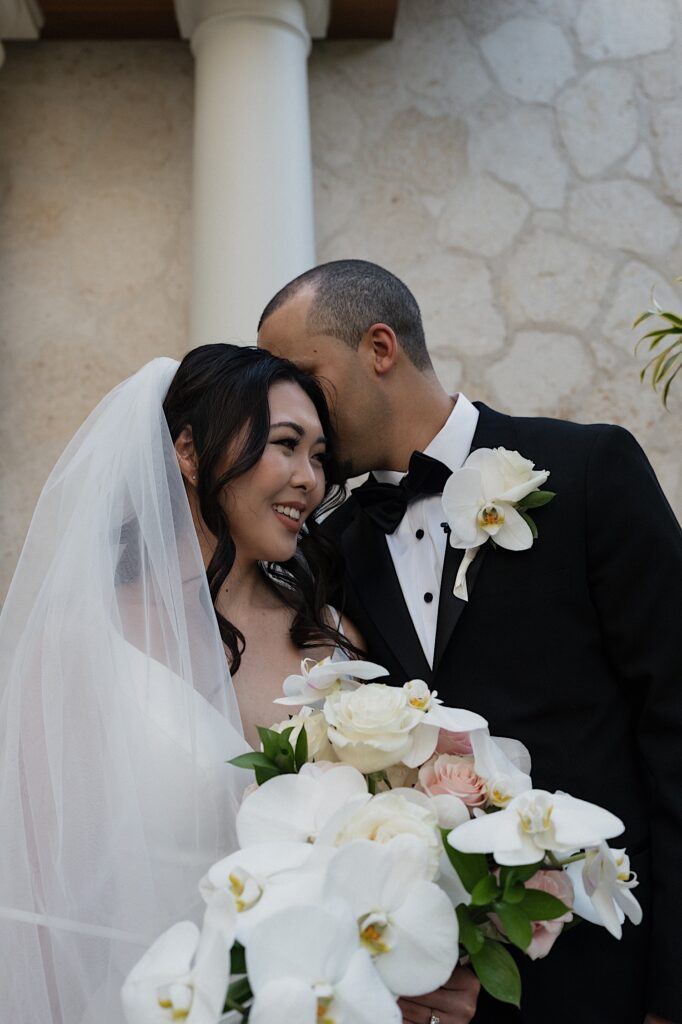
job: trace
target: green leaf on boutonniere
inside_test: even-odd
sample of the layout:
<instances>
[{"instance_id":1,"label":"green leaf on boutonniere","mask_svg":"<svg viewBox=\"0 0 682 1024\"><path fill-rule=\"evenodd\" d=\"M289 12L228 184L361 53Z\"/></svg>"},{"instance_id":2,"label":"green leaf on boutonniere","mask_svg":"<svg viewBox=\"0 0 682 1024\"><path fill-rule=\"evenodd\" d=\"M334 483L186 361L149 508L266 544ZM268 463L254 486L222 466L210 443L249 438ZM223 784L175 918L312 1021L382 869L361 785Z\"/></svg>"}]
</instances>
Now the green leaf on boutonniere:
<instances>
[{"instance_id":1,"label":"green leaf on boutonniere","mask_svg":"<svg viewBox=\"0 0 682 1024\"><path fill-rule=\"evenodd\" d=\"M530 529L534 540L538 538L538 531L535 522L523 509L519 508L517 510L519 514L524 520L528 525Z\"/></svg>"},{"instance_id":2,"label":"green leaf on boutonniere","mask_svg":"<svg viewBox=\"0 0 682 1024\"><path fill-rule=\"evenodd\" d=\"M518 968L511 955L501 943L486 938L482 947L478 952L470 953L472 965L484 989L492 996L500 1001L509 1003L519 1008L521 995L521 981Z\"/></svg>"},{"instance_id":3,"label":"green leaf on boutonniere","mask_svg":"<svg viewBox=\"0 0 682 1024\"><path fill-rule=\"evenodd\" d=\"M532 492L522 499L517 505L517 510L532 508L539 508L549 503L556 496L556 492L545 490L537 490Z\"/></svg>"}]
</instances>

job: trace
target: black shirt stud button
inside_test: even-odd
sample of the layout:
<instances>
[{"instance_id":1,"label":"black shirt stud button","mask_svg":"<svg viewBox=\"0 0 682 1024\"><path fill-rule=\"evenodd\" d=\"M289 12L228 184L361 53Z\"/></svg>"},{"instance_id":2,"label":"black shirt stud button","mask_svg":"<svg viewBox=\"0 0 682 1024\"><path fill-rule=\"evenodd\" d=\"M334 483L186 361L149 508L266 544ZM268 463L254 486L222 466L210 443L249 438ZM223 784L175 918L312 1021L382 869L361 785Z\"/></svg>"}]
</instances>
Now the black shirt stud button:
<instances>
[{"instance_id":1,"label":"black shirt stud button","mask_svg":"<svg viewBox=\"0 0 682 1024\"><path fill-rule=\"evenodd\" d=\"M424 536L424 530L420 528L416 531L415 535L417 540L421 540Z\"/></svg>"},{"instance_id":2,"label":"black shirt stud button","mask_svg":"<svg viewBox=\"0 0 682 1024\"><path fill-rule=\"evenodd\" d=\"M424 599L426 603L431 603L433 599L433 594L430 592L426 592L424 595Z\"/></svg>"}]
</instances>

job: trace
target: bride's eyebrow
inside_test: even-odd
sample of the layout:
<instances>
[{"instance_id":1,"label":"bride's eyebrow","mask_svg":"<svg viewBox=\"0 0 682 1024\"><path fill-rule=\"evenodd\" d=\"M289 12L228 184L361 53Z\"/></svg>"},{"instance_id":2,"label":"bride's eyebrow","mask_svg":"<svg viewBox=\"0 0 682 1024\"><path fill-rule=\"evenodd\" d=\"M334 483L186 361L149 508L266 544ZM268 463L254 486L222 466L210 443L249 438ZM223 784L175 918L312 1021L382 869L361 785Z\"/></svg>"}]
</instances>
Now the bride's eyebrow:
<instances>
[{"instance_id":1,"label":"bride's eyebrow","mask_svg":"<svg viewBox=\"0 0 682 1024\"><path fill-rule=\"evenodd\" d=\"M305 436L305 431L303 427L293 421L280 421L275 423L270 423L270 429L281 427L287 427L293 430L301 437ZM317 444L327 444L327 440L324 435L320 435L314 443Z\"/></svg>"}]
</instances>

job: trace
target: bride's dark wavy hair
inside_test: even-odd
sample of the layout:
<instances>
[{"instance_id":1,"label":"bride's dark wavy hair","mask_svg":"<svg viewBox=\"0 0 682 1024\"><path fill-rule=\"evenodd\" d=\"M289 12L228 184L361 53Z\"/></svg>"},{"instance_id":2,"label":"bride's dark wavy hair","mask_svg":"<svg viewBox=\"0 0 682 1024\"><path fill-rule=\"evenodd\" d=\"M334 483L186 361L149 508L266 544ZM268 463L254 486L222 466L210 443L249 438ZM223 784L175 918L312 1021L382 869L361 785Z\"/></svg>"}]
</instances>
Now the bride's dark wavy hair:
<instances>
[{"instance_id":1,"label":"bride's dark wavy hair","mask_svg":"<svg viewBox=\"0 0 682 1024\"><path fill-rule=\"evenodd\" d=\"M270 427L268 392L274 384L284 381L296 383L313 402L328 442L325 463L325 493L317 513L331 509L343 500L343 475L335 453L334 435L324 394L318 382L293 364L256 348L212 343L186 353L170 385L162 408L174 443L184 428L190 427L198 463L197 495L202 518L218 542L206 572L221 637L229 652L231 671L236 674L247 642L240 630L216 609L217 597L234 564L236 550L227 515L220 502L224 488L259 462L267 443ZM334 546L323 537L311 515L300 535L296 556L283 563L267 562L263 573L284 604L295 611L290 637L299 649L333 644L355 658L362 653L325 618L326 599L339 580L340 566ZM228 450L235 452L228 470L218 474L218 469Z\"/></svg>"}]
</instances>

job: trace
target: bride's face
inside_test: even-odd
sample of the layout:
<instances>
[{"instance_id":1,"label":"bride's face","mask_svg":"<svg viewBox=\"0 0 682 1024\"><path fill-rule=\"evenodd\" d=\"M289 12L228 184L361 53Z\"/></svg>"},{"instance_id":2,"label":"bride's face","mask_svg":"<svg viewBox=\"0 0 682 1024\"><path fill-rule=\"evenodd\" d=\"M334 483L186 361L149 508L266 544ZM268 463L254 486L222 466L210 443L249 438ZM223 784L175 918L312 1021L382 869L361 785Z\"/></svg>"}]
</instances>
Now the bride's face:
<instances>
[{"instance_id":1,"label":"bride's face","mask_svg":"<svg viewBox=\"0 0 682 1024\"><path fill-rule=\"evenodd\" d=\"M295 554L298 536L304 522L322 500L325 488L324 463L327 443L314 404L296 383L283 381L273 385L269 393L270 429L267 444L259 461L248 471L230 483L225 489L224 506L229 519L231 533L240 559L286 561Z\"/></svg>"}]
</instances>

